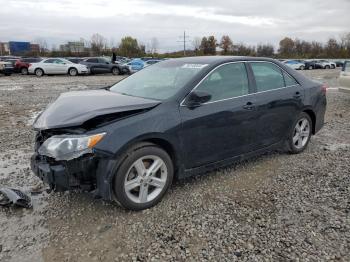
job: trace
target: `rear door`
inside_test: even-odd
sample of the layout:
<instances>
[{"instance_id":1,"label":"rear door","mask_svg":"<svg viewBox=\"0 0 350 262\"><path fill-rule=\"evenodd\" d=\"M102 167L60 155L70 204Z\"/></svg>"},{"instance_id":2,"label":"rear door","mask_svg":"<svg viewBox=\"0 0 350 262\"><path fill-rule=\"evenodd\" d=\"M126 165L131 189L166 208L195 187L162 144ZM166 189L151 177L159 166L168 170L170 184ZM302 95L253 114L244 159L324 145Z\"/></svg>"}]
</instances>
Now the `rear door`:
<instances>
[{"instance_id":1,"label":"rear door","mask_svg":"<svg viewBox=\"0 0 350 262\"><path fill-rule=\"evenodd\" d=\"M98 59L96 58L90 58L86 60L83 64L87 65L90 69L91 73L101 73L101 71L99 67Z\"/></svg>"},{"instance_id":2,"label":"rear door","mask_svg":"<svg viewBox=\"0 0 350 262\"><path fill-rule=\"evenodd\" d=\"M180 107L180 113L183 123L180 136L185 153L185 166L187 169L226 159L235 156L251 151L255 144L256 120L256 112L254 109L254 95L251 94L250 81L248 77L245 64L242 62L237 63L230 63L219 66L209 74L202 81L194 90L205 92L211 95L211 100L195 108L186 107L186 100Z\"/></svg>"},{"instance_id":3,"label":"rear door","mask_svg":"<svg viewBox=\"0 0 350 262\"><path fill-rule=\"evenodd\" d=\"M100 69L102 73L107 73L111 71L111 65L107 60L102 58L98 58L99 66Z\"/></svg>"},{"instance_id":4,"label":"rear door","mask_svg":"<svg viewBox=\"0 0 350 262\"><path fill-rule=\"evenodd\" d=\"M257 149L267 147L283 140L291 130L293 123L303 107L303 103L304 91L294 78L275 64L271 62L250 62L251 71L254 77L255 83L255 95L258 121L257 124Z\"/></svg>"},{"instance_id":5,"label":"rear door","mask_svg":"<svg viewBox=\"0 0 350 262\"><path fill-rule=\"evenodd\" d=\"M55 72L55 67L54 63L56 59L52 58L53 59L48 59L44 61L43 62L43 69L46 74L54 74Z\"/></svg>"}]
</instances>

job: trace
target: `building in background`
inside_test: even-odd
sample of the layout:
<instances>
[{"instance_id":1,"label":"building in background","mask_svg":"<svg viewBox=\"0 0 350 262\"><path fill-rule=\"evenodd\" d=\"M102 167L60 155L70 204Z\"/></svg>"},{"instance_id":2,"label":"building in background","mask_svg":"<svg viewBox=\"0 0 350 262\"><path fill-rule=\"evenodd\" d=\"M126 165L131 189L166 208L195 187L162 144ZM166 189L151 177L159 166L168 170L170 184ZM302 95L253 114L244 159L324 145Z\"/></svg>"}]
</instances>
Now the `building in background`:
<instances>
[{"instance_id":1,"label":"building in background","mask_svg":"<svg viewBox=\"0 0 350 262\"><path fill-rule=\"evenodd\" d=\"M10 55L23 55L31 51L31 46L30 42L24 42L10 41L9 43Z\"/></svg>"},{"instance_id":2,"label":"building in background","mask_svg":"<svg viewBox=\"0 0 350 262\"><path fill-rule=\"evenodd\" d=\"M60 45L60 50L66 52L77 53L81 53L85 51L85 49L84 42L80 41L75 41L77 42L69 42L66 44Z\"/></svg>"},{"instance_id":3,"label":"building in background","mask_svg":"<svg viewBox=\"0 0 350 262\"><path fill-rule=\"evenodd\" d=\"M0 55L3 56L8 55L10 54L9 43L7 42L0 42Z\"/></svg>"}]
</instances>

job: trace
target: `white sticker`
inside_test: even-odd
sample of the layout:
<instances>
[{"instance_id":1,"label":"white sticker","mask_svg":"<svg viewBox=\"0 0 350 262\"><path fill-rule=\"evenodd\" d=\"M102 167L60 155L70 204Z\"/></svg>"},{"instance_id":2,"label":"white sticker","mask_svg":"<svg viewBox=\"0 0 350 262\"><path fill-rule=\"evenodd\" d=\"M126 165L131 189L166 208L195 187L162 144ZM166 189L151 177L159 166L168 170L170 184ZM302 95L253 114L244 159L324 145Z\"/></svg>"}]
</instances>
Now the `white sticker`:
<instances>
[{"instance_id":1,"label":"white sticker","mask_svg":"<svg viewBox=\"0 0 350 262\"><path fill-rule=\"evenodd\" d=\"M207 64L185 64L181 67L183 68L196 69L201 69L209 65Z\"/></svg>"}]
</instances>

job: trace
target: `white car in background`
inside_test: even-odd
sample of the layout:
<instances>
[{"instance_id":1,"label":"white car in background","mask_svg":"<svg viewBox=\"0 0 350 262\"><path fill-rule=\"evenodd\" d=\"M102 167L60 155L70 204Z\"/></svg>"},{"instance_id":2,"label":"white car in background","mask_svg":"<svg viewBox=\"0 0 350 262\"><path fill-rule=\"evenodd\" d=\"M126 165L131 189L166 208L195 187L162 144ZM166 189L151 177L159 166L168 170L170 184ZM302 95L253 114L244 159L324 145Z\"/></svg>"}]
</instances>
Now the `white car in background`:
<instances>
[{"instance_id":1,"label":"white car in background","mask_svg":"<svg viewBox=\"0 0 350 262\"><path fill-rule=\"evenodd\" d=\"M89 69L84 65L80 64L76 64L66 59L60 58L49 58L41 61L37 63L33 63L29 65L28 72L30 74L34 74L39 77L43 76L45 74L49 75L50 74L67 74L71 76L75 76L81 74L85 74L89 73Z\"/></svg>"},{"instance_id":2,"label":"white car in background","mask_svg":"<svg viewBox=\"0 0 350 262\"><path fill-rule=\"evenodd\" d=\"M323 68L324 69L335 69L336 67L336 63L325 60L318 60L317 62L316 60L316 64L320 66L319 67Z\"/></svg>"},{"instance_id":3,"label":"white car in background","mask_svg":"<svg viewBox=\"0 0 350 262\"><path fill-rule=\"evenodd\" d=\"M283 61L283 63L296 70L304 70L305 68L305 63L299 62L301 61L291 60L285 60L287 61Z\"/></svg>"},{"instance_id":4,"label":"white car in background","mask_svg":"<svg viewBox=\"0 0 350 262\"><path fill-rule=\"evenodd\" d=\"M345 61L343 67L342 71L341 71L339 79L340 91L342 91L350 93L350 61Z\"/></svg>"}]
</instances>

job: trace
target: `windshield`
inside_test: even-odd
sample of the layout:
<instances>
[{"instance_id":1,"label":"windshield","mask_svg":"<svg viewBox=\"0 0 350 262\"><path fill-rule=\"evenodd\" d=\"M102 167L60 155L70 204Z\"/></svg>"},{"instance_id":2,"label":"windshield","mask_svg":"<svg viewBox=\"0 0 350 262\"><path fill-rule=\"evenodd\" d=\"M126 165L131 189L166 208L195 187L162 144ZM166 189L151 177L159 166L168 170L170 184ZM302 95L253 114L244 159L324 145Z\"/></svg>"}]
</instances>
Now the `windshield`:
<instances>
[{"instance_id":1,"label":"windshield","mask_svg":"<svg viewBox=\"0 0 350 262\"><path fill-rule=\"evenodd\" d=\"M169 60L167 61L161 62L145 68L133 75L119 82L110 88L111 91L128 95L159 100L164 100L169 98L176 94L181 89L197 74L208 64L191 64L181 61Z\"/></svg>"}]
</instances>

